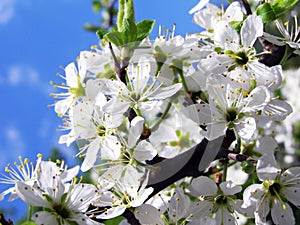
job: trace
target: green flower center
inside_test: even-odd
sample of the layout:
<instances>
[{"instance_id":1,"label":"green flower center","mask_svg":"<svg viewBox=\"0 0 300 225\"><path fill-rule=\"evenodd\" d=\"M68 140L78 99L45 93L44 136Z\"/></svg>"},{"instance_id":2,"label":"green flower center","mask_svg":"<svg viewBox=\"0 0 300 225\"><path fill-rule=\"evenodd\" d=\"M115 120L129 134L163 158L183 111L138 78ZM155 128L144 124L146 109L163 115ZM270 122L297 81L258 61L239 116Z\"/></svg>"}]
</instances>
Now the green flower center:
<instances>
[{"instance_id":1,"label":"green flower center","mask_svg":"<svg viewBox=\"0 0 300 225\"><path fill-rule=\"evenodd\" d=\"M278 194L280 194L282 188L281 184L275 182L274 184L273 182L273 184L269 186L269 192L271 195L272 196L278 196Z\"/></svg>"},{"instance_id":2,"label":"green flower center","mask_svg":"<svg viewBox=\"0 0 300 225\"><path fill-rule=\"evenodd\" d=\"M76 97L86 96L85 95L85 89L82 85L80 80L80 76L78 76L77 79L77 85L78 85L75 89L75 87L70 88L69 91L72 94Z\"/></svg>"},{"instance_id":3,"label":"green flower center","mask_svg":"<svg viewBox=\"0 0 300 225\"><path fill-rule=\"evenodd\" d=\"M214 200L216 205L223 206L228 204L228 202L227 197L222 195L218 195L215 199L216 200Z\"/></svg>"},{"instance_id":4,"label":"green flower center","mask_svg":"<svg viewBox=\"0 0 300 225\"><path fill-rule=\"evenodd\" d=\"M106 128L103 126L99 126L97 129L98 136L102 137L105 136L106 132Z\"/></svg>"},{"instance_id":5,"label":"green flower center","mask_svg":"<svg viewBox=\"0 0 300 225\"><path fill-rule=\"evenodd\" d=\"M238 65L242 66L248 63L249 59L247 54L245 52L241 51L242 52L238 52L233 55L233 57L235 61Z\"/></svg>"},{"instance_id":6,"label":"green flower center","mask_svg":"<svg viewBox=\"0 0 300 225\"><path fill-rule=\"evenodd\" d=\"M228 122L232 122L237 119L238 111L236 108L232 107L230 109L229 107L226 111L226 121Z\"/></svg>"},{"instance_id":7,"label":"green flower center","mask_svg":"<svg viewBox=\"0 0 300 225\"><path fill-rule=\"evenodd\" d=\"M135 92L131 93L131 96L130 96L134 101L138 101L139 100L141 96L140 93Z\"/></svg>"},{"instance_id":8,"label":"green flower center","mask_svg":"<svg viewBox=\"0 0 300 225\"><path fill-rule=\"evenodd\" d=\"M56 213L57 214L62 218L65 219L70 218L71 214L71 212L65 205L60 203L57 203L52 206L53 209Z\"/></svg>"}]
</instances>

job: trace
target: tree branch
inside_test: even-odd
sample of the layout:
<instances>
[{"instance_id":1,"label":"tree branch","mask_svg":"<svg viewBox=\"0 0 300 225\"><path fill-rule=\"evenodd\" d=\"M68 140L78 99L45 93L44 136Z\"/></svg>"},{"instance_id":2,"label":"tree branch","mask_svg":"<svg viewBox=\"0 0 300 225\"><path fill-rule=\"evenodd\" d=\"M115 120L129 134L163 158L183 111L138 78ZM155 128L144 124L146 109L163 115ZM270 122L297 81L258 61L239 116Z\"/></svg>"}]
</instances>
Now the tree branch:
<instances>
[{"instance_id":1,"label":"tree branch","mask_svg":"<svg viewBox=\"0 0 300 225\"><path fill-rule=\"evenodd\" d=\"M10 219L6 220L3 214L0 214L0 224L5 225L13 225L13 223Z\"/></svg>"}]
</instances>

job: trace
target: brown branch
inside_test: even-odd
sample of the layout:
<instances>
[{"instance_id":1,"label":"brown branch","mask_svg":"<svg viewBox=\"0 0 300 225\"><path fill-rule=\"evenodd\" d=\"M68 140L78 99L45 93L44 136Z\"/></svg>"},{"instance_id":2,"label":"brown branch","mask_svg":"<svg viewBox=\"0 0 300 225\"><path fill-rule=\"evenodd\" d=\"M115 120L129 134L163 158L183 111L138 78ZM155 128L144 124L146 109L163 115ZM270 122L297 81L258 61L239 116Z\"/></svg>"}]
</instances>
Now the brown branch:
<instances>
[{"instance_id":1,"label":"brown branch","mask_svg":"<svg viewBox=\"0 0 300 225\"><path fill-rule=\"evenodd\" d=\"M279 65L281 61L284 56L286 48L286 46L279 46L272 43L271 43L264 38L263 37L259 37L259 40L261 44L263 47L264 51L266 51L266 53L261 56L259 60L262 63L270 67L272 66Z\"/></svg>"},{"instance_id":2,"label":"brown branch","mask_svg":"<svg viewBox=\"0 0 300 225\"><path fill-rule=\"evenodd\" d=\"M13 223L10 219L6 220L3 214L0 214L0 224L5 225L13 225Z\"/></svg>"},{"instance_id":3,"label":"brown branch","mask_svg":"<svg viewBox=\"0 0 300 225\"><path fill-rule=\"evenodd\" d=\"M223 148L222 150L221 148L221 152L220 150L218 156L220 158L228 159L240 162L247 161L249 161L255 163L258 161L246 155L236 153L233 151L231 151L227 149Z\"/></svg>"},{"instance_id":4,"label":"brown branch","mask_svg":"<svg viewBox=\"0 0 300 225\"><path fill-rule=\"evenodd\" d=\"M215 141L210 142L206 139L203 139L199 144L187 151L173 158L169 159L165 159L154 166L159 170L151 173L150 175L147 187L151 187L155 189L149 197L150 198L162 190L168 187L168 186L185 177L193 177L195 178L205 174L203 170L199 170L199 166L205 151L212 150L206 147L211 143ZM227 150L231 144L236 138L232 130L228 130L223 140L219 150ZM220 154L216 158L220 158ZM169 175L173 172L174 172L170 177ZM208 164L211 162L205 162Z\"/></svg>"},{"instance_id":5,"label":"brown branch","mask_svg":"<svg viewBox=\"0 0 300 225\"><path fill-rule=\"evenodd\" d=\"M247 15L251 15L252 13L251 7L250 6L247 0L240 0L242 4L246 11L246 12Z\"/></svg>"}]
</instances>

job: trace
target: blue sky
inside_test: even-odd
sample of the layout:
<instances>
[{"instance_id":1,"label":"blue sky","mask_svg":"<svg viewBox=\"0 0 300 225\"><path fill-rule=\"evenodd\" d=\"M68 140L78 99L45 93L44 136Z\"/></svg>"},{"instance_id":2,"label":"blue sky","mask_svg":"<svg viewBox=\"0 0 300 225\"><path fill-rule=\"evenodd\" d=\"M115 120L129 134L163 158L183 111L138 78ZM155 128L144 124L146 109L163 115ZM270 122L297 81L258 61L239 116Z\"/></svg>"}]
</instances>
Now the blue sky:
<instances>
[{"instance_id":1,"label":"blue sky","mask_svg":"<svg viewBox=\"0 0 300 225\"><path fill-rule=\"evenodd\" d=\"M70 156L74 154L73 150L57 144L60 133L56 131L61 121L55 114L53 109L46 106L55 102L49 95L53 90L50 84L50 80L60 81L56 76L58 72L64 74L59 65L65 66L75 60L81 50L88 50L90 46L99 43L96 35L83 30L83 25L89 22L97 24L100 16L92 11L91 0L0 0L0 94L1 98L0 117L0 149L1 155L0 170L4 172L5 164L17 161L20 155L34 161L38 152L48 157L50 150L54 147L58 147L63 155L70 158L70 164L75 163ZM187 13L193 6L197 4L199 0L135 0L137 22L144 19L156 19L156 26L151 34L152 39L158 32L158 24L165 25L170 28L176 23L176 34L185 35L186 32L191 33L199 31L199 27L192 23L192 16ZM19 218L27 207L18 200L14 205L16 211L9 215L13 219ZM8 208L12 205L5 200L0 203L0 208ZM7 186L0 184L0 192Z\"/></svg>"}]
</instances>

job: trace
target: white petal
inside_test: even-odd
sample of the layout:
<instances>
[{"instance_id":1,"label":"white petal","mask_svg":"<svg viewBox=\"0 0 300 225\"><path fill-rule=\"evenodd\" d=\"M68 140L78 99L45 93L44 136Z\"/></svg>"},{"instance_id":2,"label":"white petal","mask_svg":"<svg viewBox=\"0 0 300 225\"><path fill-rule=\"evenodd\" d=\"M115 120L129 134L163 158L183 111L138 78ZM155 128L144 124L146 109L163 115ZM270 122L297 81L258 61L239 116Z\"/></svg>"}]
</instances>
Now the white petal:
<instances>
[{"instance_id":1,"label":"white petal","mask_svg":"<svg viewBox=\"0 0 300 225\"><path fill-rule=\"evenodd\" d=\"M74 124L74 133L76 137L87 138L89 138L94 137L97 131L97 128L95 124L91 118L93 117L94 110L94 106L91 101L81 101L76 104L74 108L74 118L73 116Z\"/></svg>"},{"instance_id":2,"label":"white petal","mask_svg":"<svg viewBox=\"0 0 300 225\"><path fill-rule=\"evenodd\" d=\"M277 86L281 84L281 71L280 67L273 67L271 68L261 63L256 60L257 61L252 61L248 63L248 66L252 73L251 75L252 77L256 82L257 86L259 86L263 85L269 88L270 91L272 91L276 89Z\"/></svg>"},{"instance_id":3,"label":"white petal","mask_svg":"<svg viewBox=\"0 0 300 225\"><path fill-rule=\"evenodd\" d=\"M141 162L141 161L150 160L154 158L156 156L157 152L157 151L148 141L142 140L142 141L138 143L137 147L134 149L133 156L135 159Z\"/></svg>"},{"instance_id":4,"label":"white petal","mask_svg":"<svg viewBox=\"0 0 300 225\"><path fill-rule=\"evenodd\" d=\"M98 185L101 190L107 190L113 187L120 178L122 173L123 173L124 169L125 168L121 165L118 165L107 169L98 179Z\"/></svg>"},{"instance_id":5,"label":"white petal","mask_svg":"<svg viewBox=\"0 0 300 225\"><path fill-rule=\"evenodd\" d=\"M54 106L55 111L56 113L61 115L65 115L68 110L72 104L73 100L73 96L71 95L66 98L62 100L56 102Z\"/></svg>"},{"instance_id":6,"label":"white petal","mask_svg":"<svg viewBox=\"0 0 300 225\"><path fill-rule=\"evenodd\" d=\"M254 118L252 117L244 117L235 124L236 131L239 137L244 140L244 141L249 142L253 136L255 131L256 131L256 122Z\"/></svg>"},{"instance_id":7,"label":"white petal","mask_svg":"<svg viewBox=\"0 0 300 225\"><path fill-rule=\"evenodd\" d=\"M261 17L253 15L249 15L244 22L242 27L241 30L242 45L246 48L251 48L254 44L257 38L263 35L263 23Z\"/></svg>"},{"instance_id":8,"label":"white petal","mask_svg":"<svg viewBox=\"0 0 300 225\"><path fill-rule=\"evenodd\" d=\"M71 218L67 220L71 221L75 221L77 224L88 225L102 225L104 224L100 223L97 221L91 219L85 214L81 214L82 213L78 214L73 214Z\"/></svg>"},{"instance_id":9,"label":"white petal","mask_svg":"<svg viewBox=\"0 0 300 225\"><path fill-rule=\"evenodd\" d=\"M210 123L212 121L212 117L211 112L210 105L204 102L203 103L190 105L185 108L184 107L184 112L188 118L195 122L199 124L205 125Z\"/></svg>"},{"instance_id":10,"label":"white petal","mask_svg":"<svg viewBox=\"0 0 300 225\"><path fill-rule=\"evenodd\" d=\"M90 143L86 151L86 154L83 162L81 166L81 170L82 172L86 172L87 171L93 167L98 157L97 156L100 148L101 138L96 138Z\"/></svg>"},{"instance_id":11,"label":"white petal","mask_svg":"<svg viewBox=\"0 0 300 225\"><path fill-rule=\"evenodd\" d=\"M142 205L153 191L154 189L151 187L144 189L140 191L139 190L139 195L129 204L133 207L136 207Z\"/></svg>"},{"instance_id":12,"label":"white petal","mask_svg":"<svg viewBox=\"0 0 300 225\"><path fill-rule=\"evenodd\" d=\"M293 184L299 186L299 182L298 182L300 179L300 167L292 167L284 171L282 175L281 174L281 178L280 180L285 183L290 184L288 185Z\"/></svg>"},{"instance_id":13,"label":"white petal","mask_svg":"<svg viewBox=\"0 0 300 225\"><path fill-rule=\"evenodd\" d=\"M52 224L54 223L52 222L54 222L55 225L56 223L54 221L56 221L56 217L57 218L55 214L49 212L43 211L39 211L35 213L31 218L37 225Z\"/></svg>"},{"instance_id":14,"label":"white petal","mask_svg":"<svg viewBox=\"0 0 300 225\"><path fill-rule=\"evenodd\" d=\"M204 176L201 176L193 180L189 188L191 195L198 197L201 196L214 196L217 194L218 188L214 181L213 180L209 178Z\"/></svg>"},{"instance_id":15,"label":"white petal","mask_svg":"<svg viewBox=\"0 0 300 225\"><path fill-rule=\"evenodd\" d=\"M263 198L262 198L260 202L258 203L259 205L258 204L258 209L259 210L255 211L255 221L259 221L266 222L267 216L269 214L270 208L270 200L268 196Z\"/></svg>"},{"instance_id":16,"label":"white petal","mask_svg":"<svg viewBox=\"0 0 300 225\"><path fill-rule=\"evenodd\" d=\"M73 62L69 64L65 67L66 78L66 82L69 87L76 87L74 88L78 87L78 72L76 66L74 62Z\"/></svg>"},{"instance_id":17,"label":"white petal","mask_svg":"<svg viewBox=\"0 0 300 225\"><path fill-rule=\"evenodd\" d=\"M189 14L192 14L200 10L205 7L206 4L209 3L209 0L200 0L198 4L189 11Z\"/></svg>"},{"instance_id":18,"label":"white petal","mask_svg":"<svg viewBox=\"0 0 300 225\"><path fill-rule=\"evenodd\" d=\"M222 206L221 209L218 210L215 217L216 223L216 224L229 225L236 225L237 223L237 222L234 216L227 210L226 206Z\"/></svg>"},{"instance_id":19,"label":"white petal","mask_svg":"<svg viewBox=\"0 0 300 225\"><path fill-rule=\"evenodd\" d=\"M94 185L90 184L83 184L78 183L80 184L75 184L71 191L70 196L68 199L68 208L75 212L79 212L84 213L88 208L93 201L96 201L97 197L97 189Z\"/></svg>"},{"instance_id":20,"label":"white petal","mask_svg":"<svg viewBox=\"0 0 300 225\"><path fill-rule=\"evenodd\" d=\"M258 86L250 92L248 97L245 99L245 103L243 102L241 103L246 105L244 109L241 110L244 112L255 112L263 109L267 104L270 100L270 92L267 87L263 86Z\"/></svg>"},{"instance_id":21,"label":"white petal","mask_svg":"<svg viewBox=\"0 0 300 225\"><path fill-rule=\"evenodd\" d=\"M274 139L270 137L267 136L260 138L257 140L255 150L263 154L274 154L275 149L278 148L278 144L275 139Z\"/></svg>"},{"instance_id":22,"label":"white petal","mask_svg":"<svg viewBox=\"0 0 300 225\"><path fill-rule=\"evenodd\" d=\"M180 83L179 83L165 87L159 88L155 91L146 97L150 100L159 100L168 98L172 96L178 92L182 87L182 84Z\"/></svg>"},{"instance_id":23,"label":"white petal","mask_svg":"<svg viewBox=\"0 0 300 225\"><path fill-rule=\"evenodd\" d=\"M18 182L16 185L16 189L18 194L20 198L28 204L32 206L39 206L47 208L49 208L49 204L45 198L43 196L41 191L26 184L22 182Z\"/></svg>"},{"instance_id":24,"label":"white petal","mask_svg":"<svg viewBox=\"0 0 300 225\"><path fill-rule=\"evenodd\" d=\"M298 207L300 206L300 197L299 192L300 194L300 189L299 184L297 188L297 186L288 187L284 187L283 192L284 195L287 200L293 204Z\"/></svg>"},{"instance_id":25,"label":"white petal","mask_svg":"<svg viewBox=\"0 0 300 225\"><path fill-rule=\"evenodd\" d=\"M149 79L151 79L150 76L150 72L151 66L147 59L145 57L141 57L139 60L138 65L130 64L129 64L127 73L128 75L129 80L132 85L135 92L138 93L143 93L145 89L148 84Z\"/></svg>"},{"instance_id":26,"label":"white petal","mask_svg":"<svg viewBox=\"0 0 300 225\"><path fill-rule=\"evenodd\" d=\"M135 146L137 141L140 137L142 133L143 129L144 122L144 118L139 116L136 116L131 122L131 126L129 130L128 143L128 147L131 148Z\"/></svg>"},{"instance_id":27,"label":"white petal","mask_svg":"<svg viewBox=\"0 0 300 225\"><path fill-rule=\"evenodd\" d=\"M279 225L284 224L295 224L295 220L292 209L289 205L290 204L285 203L285 205L286 209L283 209L282 203L277 199L275 197L273 206L271 212L272 219L274 223Z\"/></svg>"},{"instance_id":28,"label":"white petal","mask_svg":"<svg viewBox=\"0 0 300 225\"><path fill-rule=\"evenodd\" d=\"M126 205L122 204L124 205L116 206L118 207L113 207L108 209L103 213L97 216L96 217L96 218L101 219L110 219L121 215L126 209Z\"/></svg>"},{"instance_id":29,"label":"white petal","mask_svg":"<svg viewBox=\"0 0 300 225\"><path fill-rule=\"evenodd\" d=\"M79 166L75 166L75 167L68 169L64 170L60 175L60 178L64 183L70 181L75 177L77 176L80 168Z\"/></svg>"},{"instance_id":30,"label":"white petal","mask_svg":"<svg viewBox=\"0 0 300 225\"><path fill-rule=\"evenodd\" d=\"M141 224L153 224L164 225L164 222L162 221L160 215L161 217L162 212L159 212L158 209L153 206L149 204L143 204L135 209L134 213L136 218L138 219Z\"/></svg>"},{"instance_id":31,"label":"white petal","mask_svg":"<svg viewBox=\"0 0 300 225\"><path fill-rule=\"evenodd\" d=\"M217 122L213 122L207 125L207 128L206 126L207 131L202 131L202 134L210 141L216 140L218 138L222 138L225 134L227 129L226 124L224 121L215 121Z\"/></svg>"},{"instance_id":32,"label":"white petal","mask_svg":"<svg viewBox=\"0 0 300 225\"><path fill-rule=\"evenodd\" d=\"M85 93L86 91L86 96L92 99L95 99L96 95L97 97L98 92L106 93L108 92L106 83L112 81L104 78L98 79L91 79L87 80L86 84Z\"/></svg>"},{"instance_id":33,"label":"white petal","mask_svg":"<svg viewBox=\"0 0 300 225\"><path fill-rule=\"evenodd\" d=\"M225 181L227 182L222 182L220 185L221 190L223 191L224 195L233 195L241 191L243 187L235 185L232 181Z\"/></svg>"},{"instance_id":34,"label":"white petal","mask_svg":"<svg viewBox=\"0 0 300 225\"><path fill-rule=\"evenodd\" d=\"M256 209L257 202L259 201L261 197L265 192L263 188L262 184L254 184L249 186L244 190L243 197L243 203L242 208L248 209L248 216L252 218L254 217L254 213Z\"/></svg>"},{"instance_id":35,"label":"white petal","mask_svg":"<svg viewBox=\"0 0 300 225\"><path fill-rule=\"evenodd\" d=\"M176 141L178 138L175 129L163 123L161 124L160 124L158 129L156 131L152 132L149 138L150 142L155 146L160 144L162 142L169 142Z\"/></svg>"},{"instance_id":36,"label":"white petal","mask_svg":"<svg viewBox=\"0 0 300 225\"><path fill-rule=\"evenodd\" d=\"M103 110L105 112L111 114L125 113L130 105L130 102L124 100L119 98L120 97L115 97L108 101L106 105L104 105Z\"/></svg>"},{"instance_id":37,"label":"white petal","mask_svg":"<svg viewBox=\"0 0 300 225\"><path fill-rule=\"evenodd\" d=\"M239 50L240 42L240 38L238 33L237 32L228 22L224 21L221 21L216 24L215 29L214 39L215 43L216 44L222 47L223 49L235 51Z\"/></svg>"},{"instance_id":38,"label":"white petal","mask_svg":"<svg viewBox=\"0 0 300 225\"><path fill-rule=\"evenodd\" d=\"M110 58L105 55L98 54L97 52L87 51L81 51L79 57L82 62L86 65L86 70L96 74L103 72L105 71L104 66L110 62Z\"/></svg>"},{"instance_id":39,"label":"white petal","mask_svg":"<svg viewBox=\"0 0 300 225\"><path fill-rule=\"evenodd\" d=\"M172 221L176 222L182 218L186 218L189 210L190 210L191 204L191 202L189 198L184 194L182 189L180 188L176 188L175 193L172 197L170 201L169 210L168 212L169 216L172 220Z\"/></svg>"},{"instance_id":40,"label":"white petal","mask_svg":"<svg viewBox=\"0 0 300 225\"><path fill-rule=\"evenodd\" d=\"M266 155L266 154L264 155L258 159L257 166L256 165L257 174L258 178L262 181L264 181L268 179L273 180L277 177L276 176L280 174L281 170L277 163L276 159L275 159L274 155Z\"/></svg>"},{"instance_id":41,"label":"white petal","mask_svg":"<svg viewBox=\"0 0 300 225\"><path fill-rule=\"evenodd\" d=\"M122 147L120 142L116 136L110 135L106 135L104 140L102 144L101 154L101 158L105 159L116 160L120 157L121 153L121 147Z\"/></svg>"},{"instance_id":42,"label":"white petal","mask_svg":"<svg viewBox=\"0 0 300 225\"><path fill-rule=\"evenodd\" d=\"M122 124L124 117L124 115L122 114L106 114L104 115L105 119L104 124L105 122L105 128L110 129L116 128L120 126Z\"/></svg>"},{"instance_id":43,"label":"white petal","mask_svg":"<svg viewBox=\"0 0 300 225\"><path fill-rule=\"evenodd\" d=\"M287 116L293 112L293 109L290 104L283 100L277 99L272 99L266 106L264 109L264 113L268 115L272 120L279 121L283 121Z\"/></svg>"},{"instance_id":44,"label":"white petal","mask_svg":"<svg viewBox=\"0 0 300 225\"><path fill-rule=\"evenodd\" d=\"M99 107L100 111L103 111L103 107L107 102L107 100L105 96L102 92L98 92L98 93L95 98L95 105Z\"/></svg>"},{"instance_id":45,"label":"white petal","mask_svg":"<svg viewBox=\"0 0 300 225\"><path fill-rule=\"evenodd\" d=\"M226 10L224 15L223 16L223 20L234 21L242 21L244 16L243 13L240 3L236 1L235 1L231 3Z\"/></svg>"},{"instance_id":46,"label":"white petal","mask_svg":"<svg viewBox=\"0 0 300 225\"><path fill-rule=\"evenodd\" d=\"M234 63L232 58L225 54L219 55L216 53L212 53L206 58L205 59L201 59L198 65L198 67L203 69L204 70L209 74L220 74L225 72L226 70L227 72L227 68Z\"/></svg>"}]
</instances>

